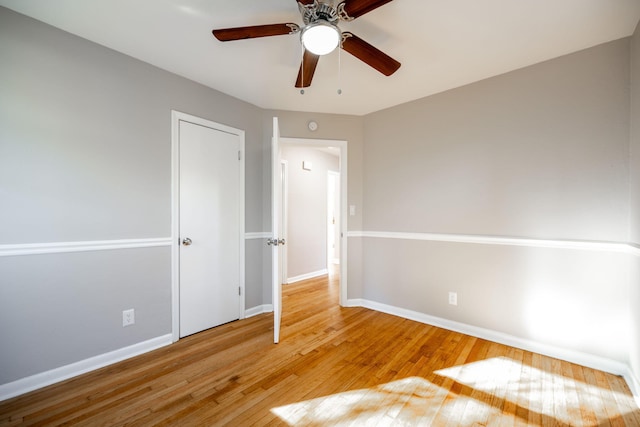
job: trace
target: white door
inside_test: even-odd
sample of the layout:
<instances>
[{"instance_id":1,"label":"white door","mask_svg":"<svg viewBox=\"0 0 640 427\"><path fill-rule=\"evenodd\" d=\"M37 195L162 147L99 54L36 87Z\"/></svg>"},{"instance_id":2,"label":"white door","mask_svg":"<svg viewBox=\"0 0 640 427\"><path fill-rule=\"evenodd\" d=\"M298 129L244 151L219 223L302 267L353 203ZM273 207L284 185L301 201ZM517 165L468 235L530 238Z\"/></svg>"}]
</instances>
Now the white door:
<instances>
[{"instance_id":1,"label":"white door","mask_svg":"<svg viewBox=\"0 0 640 427\"><path fill-rule=\"evenodd\" d=\"M282 310L282 290L280 268L280 245L286 243L280 236L280 226L282 218L281 206L282 200L282 179L279 143L279 131L278 118L274 116L273 121L272 156L272 238L268 241L272 246L272 292L274 316L274 343L278 343L280 338L280 330Z\"/></svg>"},{"instance_id":2,"label":"white door","mask_svg":"<svg viewBox=\"0 0 640 427\"><path fill-rule=\"evenodd\" d=\"M179 261L179 333L182 337L240 318L240 217L240 157L241 139L238 135L210 127L181 120L179 124L179 234L180 238Z\"/></svg>"}]
</instances>

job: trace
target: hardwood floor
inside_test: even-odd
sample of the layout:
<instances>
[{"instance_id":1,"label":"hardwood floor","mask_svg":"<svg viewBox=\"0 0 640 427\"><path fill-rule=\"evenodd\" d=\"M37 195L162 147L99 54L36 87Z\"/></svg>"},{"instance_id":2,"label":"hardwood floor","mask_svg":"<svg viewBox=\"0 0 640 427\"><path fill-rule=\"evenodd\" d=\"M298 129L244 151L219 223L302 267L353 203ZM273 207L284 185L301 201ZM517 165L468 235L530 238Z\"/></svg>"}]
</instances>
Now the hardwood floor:
<instances>
[{"instance_id":1,"label":"hardwood floor","mask_svg":"<svg viewBox=\"0 0 640 427\"><path fill-rule=\"evenodd\" d=\"M0 425L192 425L205 426L294 425L317 426L327 425L512 426L640 426L640 413L624 380L619 377L528 352L362 308L339 308L337 283L324 277L284 286L281 343L272 345L272 315L265 314L221 326L186 338L170 346L4 402L0 402Z\"/></svg>"}]
</instances>

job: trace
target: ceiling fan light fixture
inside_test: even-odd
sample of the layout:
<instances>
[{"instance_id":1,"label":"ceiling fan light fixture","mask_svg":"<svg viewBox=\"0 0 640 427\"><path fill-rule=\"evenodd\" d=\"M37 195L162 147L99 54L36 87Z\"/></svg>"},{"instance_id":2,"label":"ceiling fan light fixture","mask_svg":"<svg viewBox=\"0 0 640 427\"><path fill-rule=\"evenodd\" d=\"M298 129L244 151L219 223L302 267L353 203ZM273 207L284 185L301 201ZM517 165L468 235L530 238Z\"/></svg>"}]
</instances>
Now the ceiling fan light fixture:
<instances>
[{"instance_id":1,"label":"ceiling fan light fixture","mask_svg":"<svg viewBox=\"0 0 640 427\"><path fill-rule=\"evenodd\" d=\"M319 20L316 22L309 25L302 30L301 39L305 49L316 55L325 55L330 53L338 47L341 37L341 33L337 26L324 20Z\"/></svg>"}]
</instances>

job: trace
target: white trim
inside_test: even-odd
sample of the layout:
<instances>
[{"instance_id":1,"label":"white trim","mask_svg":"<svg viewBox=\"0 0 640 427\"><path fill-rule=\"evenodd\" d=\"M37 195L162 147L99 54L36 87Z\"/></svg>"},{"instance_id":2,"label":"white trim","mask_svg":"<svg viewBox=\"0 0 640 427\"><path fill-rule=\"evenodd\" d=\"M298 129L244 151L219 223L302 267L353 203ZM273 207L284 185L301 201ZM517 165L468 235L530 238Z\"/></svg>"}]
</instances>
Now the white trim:
<instances>
[{"instance_id":1,"label":"white trim","mask_svg":"<svg viewBox=\"0 0 640 427\"><path fill-rule=\"evenodd\" d=\"M356 298L353 298L349 299L345 302L344 307L350 308L357 307L365 307L365 304L367 300Z\"/></svg>"},{"instance_id":2,"label":"white trim","mask_svg":"<svg viewBox=\"0 0 640 427\"><path fill-rule=\"evenodd\" d=\"M273 237L271 232L248 232L246 233L245 234L245 238L246 240L255 239L265 239Z\"/></svg>"},{"instance_id":3,"label":"white trim","mask_svg":"<svg viewBox=\"0 0 640 427\"><path fill-rule=\"evenodd\" d=\"M304 274L290 278L287 279L287 283L290 284L317 277L323 276L328 274L328 269L324 269L313 272Z\"/></svg>"},{"instance_id":4,"label":"white trim","mask_svg":"<svg viewBox=\"0 0 640 427\"><path fill-rule=\"evenodd\" d=\"M564 349L559 347L522 338L496 331L454 321L402 308L364 299L351 299L348 307L355 307L359 306L437 327L518 348L571 362L584 366L627 377L630 372L630 368L622 362L585 353Z\"/></svg>"},{"instance_id":5,"label":"white trim","mask_svg":"<svg viewBox=\"0 0 640 427\"><path fill-rule=\"evenodd\" d=\"M26 244L12 244L0 245L0 257L7 256L14 256L33 255L57 253L65 253L127 249L166 246L170 246L172 242L171 237L166 238L127 239L111 240L89 241L67 242L36 243Z\"/></svg>"},{"instance_id":6,"label":"white trim","mask_svg":"<svg viewBox=\"0 0 640 427\"><path fill-rule=\"evenodd\" d=\"M250 308L245 311L245 318L247 318L259 315L265 313L269 313L273 312L273 305L271 304L264 304L262 305Z\"/></svg>"},{"instance_id":7,"label":"white trim","mask_svg":"<svg viewBox=\"0 0 640 427\"><path fill-rule=\"evenodd\" d=\"M244 319L246 292L246 267L245 262L246 253L245 245L243 240L246 240L245 219L245 193L246 189L245 176L246 153L245 148L245 131L240 129L226 128L232 130L239 138L239 144L240 148L239 157L239 207L239 228L238 232L239 250L239 256L238 277L239 281L238 285L240 289L239 308L239 313L240 319Z\"/></svg>"},{"instance_id":8,"label":"white trim","mask_svg":"<svg viewBox=\"0 0 640 427\"><path fill-rule=\"evenodd\" d=\"M240 289L239 308L240 319L244 319L245 307L245 244L241 241L246 240L245 223L245 131L171 109L171 201L172 217L171 221L172 235L172 258L171 262L172 270L172 337L174 342L179 340L179 246L179 135L179 123L182 121L222 131L239 137L240 162L239 173L239 237L240 242L239 285Z\"/></svg>"},{"instance_id":9,"label":"white trim","mask_svg":"<svg viewBox=\"0 0 640 427\"><path fill-rule=\"evenodd\" d=\"M427 233L390 232L370 231L348 231L348 237L377 238L430 241L478 244L519 246L564 249L583 250L626 253L631 254L636 256L640 256L640 248L634 245L626 243L570 240L552 240L510 237L479 235Z\"/></svg>"},{"instance_id":10,"label":"white trim","mask_svg":"<svg viewBox=\"0 0 640 427\"><path fill-rule=\"evenodd\" d=\"M167 334L123 348L86 359L44 372L14 381L6 384L0 385L0 401L8 399L55 383L125 360L154 350L163 347L172 343L172 334Z\"/></svg>"},{"instance_id":11,"label":"white trim","mask_svg":"<svg viewBox=\"0 0 640 427\"><path fill-rule=\"evenodd\" d=\"M629 387L631 392L635 399L637 405L640 407L640 382L633 372L630 366L626 366L626 371L621 374L627 383Z\"/></svg>"},{"instance_id":12,"label":"white trim","mask_svg":"<svg viewBox=\"0 0 640 427\"><path fill-rule=\"evenodd\" d=\"M182 114L172 109L171 114L171 207L171 221L172 237L177 241L172 244L171 267L171 295L172 317L172 338L173 342L179 341L179 246L179 178L179 134L180 136L179 121Z\"/></svg>"}]
</instances>

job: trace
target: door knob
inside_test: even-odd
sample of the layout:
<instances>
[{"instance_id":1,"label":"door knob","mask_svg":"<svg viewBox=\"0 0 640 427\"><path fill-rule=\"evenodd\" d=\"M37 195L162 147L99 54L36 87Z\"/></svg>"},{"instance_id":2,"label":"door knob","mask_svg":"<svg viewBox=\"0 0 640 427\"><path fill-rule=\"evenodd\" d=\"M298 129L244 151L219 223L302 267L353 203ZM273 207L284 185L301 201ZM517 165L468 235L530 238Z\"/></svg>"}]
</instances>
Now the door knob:
<instances>
[{"instance_id":1,"label":"door knob","mask_svg":"<svg viewBox=\"0 0 640 427\"><path fill-rule=\"evenodd\" d=\"M189 238L185 238L182 240L182 244L185 246L188 246L192 244L192 240Z\"/></svg>"}]
</instances>

